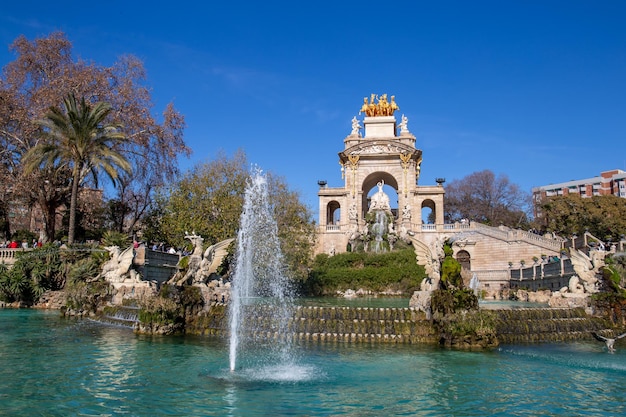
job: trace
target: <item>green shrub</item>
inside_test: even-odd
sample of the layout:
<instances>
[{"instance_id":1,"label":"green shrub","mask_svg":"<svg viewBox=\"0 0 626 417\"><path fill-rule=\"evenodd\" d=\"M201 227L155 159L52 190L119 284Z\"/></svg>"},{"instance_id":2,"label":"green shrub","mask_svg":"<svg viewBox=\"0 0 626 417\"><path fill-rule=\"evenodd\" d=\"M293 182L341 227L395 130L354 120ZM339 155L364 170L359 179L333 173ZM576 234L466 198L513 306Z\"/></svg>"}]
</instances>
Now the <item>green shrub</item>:
<instances>
[{"instance_id":1,"label":"green shrub","mask_svg":"<svg viewBox=\"0 0 626 417\"><path fill-rule=\"evenodd\" d=\"M130 246L131 242L131 238L127 234L115 231L107 231L103 233L102 242L103 246L117 246L122 250Z\"/></svg>"},{"instance_id":2,"label":"green shrub","mask_svg":"<svg viewBox=\"0 0 626 417\"><path fill-rule=\"evenodd\" d=\"M493 337L497 334L496 329L496 321L494 312L478 310L462 314L458 314L449 320L447 320L440 322L442 329L453 337L464 337L470 335L480 337Z\"/></svg>"},{"instance_id":3,"label":"green shrub","mask_svg":"<svg viewBox=\"0 0 626 417\"><path fill-rule=\"evenodd\" d=\"M180 302L182 306L187 307L193 307L200 306L204 304L204 300L202 296L201 292L199 288L195 286L184 286L180 292Z\"/></svg>"},{"instance_id":4,"label":"green shrub","mask_svg":"<svg viewBox=\"0 0 626 417\"><path fill-rule=\"evenodd\" d=\"M186 270L188 267L190 259L190 256L185 256L181 258L178 263L177 266L180 270Z\"/></svg>"},{"instance_id":5,"label":"green shrub","mask_svg":"<svg viewBox=\"0 0 626 417\"><path fill-rule=\"evenodd\" d=\"M37 235L29 230L21 229L12 234L12 240L14 240L19 243L24 242L24 241L28 243L30 248L32 241L37 239Z\"/></svg>"},{"instance_id":6,"label":"green shrub","mask_svg":"<svg viewBox=\"0 0 626 417\"><path fill-rule=\"evenodd\" d=\"M0 299L7 302L22 302L30 305L37 302L41 295L47 290L59 290L63 285L64 281L63 270L58 248L52 245L44 245L46 246L29 251L15 253L17 258L11 269L5 267L0 270Z\"/></svg>"},{"instance_id":7,"label":"green shrub","mask_svg":"<svg viewBox=\"0 0 626 417\"><path fill-rule=\"evenodd\" d=\"M95 279L100 272L100 261L97 257L102 257L102 253L95 251L93 246L81 245L72 246L66 250L62 250L55 245L48 244L30 251L18 252L16 261L10 270L5 267L0 269L0 299L7 302L23 302L29 305L36 303L44 292L51 290L59 290L69 285L91 281ZM70 294L74 298L71 302L76 308L91 308L94 297L98 298L106 294L99 284L94 284L93 294L80 286L69 288Z\"/></svg>"},{"instance_id":8,"label":"green shrub","mask_svg":"<svg viewBox=\"0 0 626 417\"><path fill-rule=\"evenodd\" d=\"M103 281L90 282L88 283L84 281L74 281L68 283L65 288L67 297L66 306L71 309L92 312L96 312L99 306L106 302L110 296L110 288L107 282Z\"/></svg>"},{"instance_id":9,"label":"green shrub","mask_svg":"<svg viewBox=\"0 0 626 417\"><path fill-rule=\"evenodd\" d=\"M139 315L139 321L145 324L168 325L180 322L185 319L181 316L180 307L174 300L168 298L164 298L160 296L156 296L142 300Z\"/></svg>"},{"instance_id":10,"label":"green shrub","mask_svg":"<svg viewBox=\"0 0 626 417\"><path fill-rule=\"evenodd\" d=\"M461 311L469 311L478 309L478 298L471 289L448 288L450 289L441 289L433 291L431 302L431 306L433 313L439 313L445 316L451 314Z\"/></svg>"},{"instance_id":11,"label":"green shrub","mask_svg":"<svg viewBox=\"0 0 626 417\"><path fill-rule=\"evenodd\" d=\"M442 261L441 270L441 281L444 286L451 285L458 288L462 287L463 283L461 275L461 265L453 256L453 251L450 245L447 242L444 246L445 259Z\"/></svg>"},{"instance_id":12,"label":"green shrub","mask_svg":"<svg viewBox=\"0 0 626 417\"><path fill-rule=\"evenodd\" d=\"M361 288L374 291L381 291L390 288L409 295L418 288L425 275L424 268L416 264L414 251L410 248L384 253L347 252L331 256L322 253L315 258L312 269L305 283L304 292L309 295L315 295L334 294L337 290L356 289Z\"/></svg>"}]
</instances>

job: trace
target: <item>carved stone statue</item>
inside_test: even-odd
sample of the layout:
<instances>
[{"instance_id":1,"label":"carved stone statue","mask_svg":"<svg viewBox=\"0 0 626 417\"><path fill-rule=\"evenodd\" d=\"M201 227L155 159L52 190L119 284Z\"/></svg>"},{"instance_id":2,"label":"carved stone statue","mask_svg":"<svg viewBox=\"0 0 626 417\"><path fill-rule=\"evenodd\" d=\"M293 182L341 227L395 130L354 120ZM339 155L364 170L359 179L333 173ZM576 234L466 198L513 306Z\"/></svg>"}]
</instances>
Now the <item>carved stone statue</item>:
<instances>
[{"instance_id":1,"label":"carved stone statue","mask_svg":"<svg viewBox=\"0 0 626 417\"><path fill-rule=\"evenodd\" d=\"M132 245L123 251L122 252L118 246L108 246L104 248L109 252L110 258L103 266L100 276L106 280L113 283L120 283L126 280L139 281L139 277L136 271L132 269L132 265L135 254L133 246Z\"/></svg>"},{"instance_id":2,"label":"carved stone statue","mask_svg":"<svg viewBox=\"0 0 626 417\"><path fill-rule=\"evenodd\" d=\"M358 217L357 212L356 204L354 203L350 206L349 213L349 219L352 220L357 220Z\"/></svg>"},{"instance_id":3,"label":"carved stone statue","mask_svg":"<svg viewBox=\"0 0 626 417\"><path fill-rule=\"evenodd\" d=\"M572 265L585 291L583 292L594 293L598 291L597 285L598 283L598 279L597 275L602 273L599 271L604 264L599 262L599 257L605 254L605 252L600 250L594 250L590 251L591 258L577 249L572 248L569 254ZM596 261L592 263L592 259Z\"/></svg>"},{"instance_id":4,"label":"carved stone statue","mask_svg":"<svg viewBox=\"0 0 626 417\"><path fill-rule=\"evenodd\" d=\"M398 125L399 130L400 128L400 133L409 133L408 126L408 118L403 114L401 118L401 122Z\"/></svg>"},{"instance_id":5,"label":"carved stone statue","mask_svg":"<svg viewBox=\"0 0 626 417\"><path fill-rule=\"evenodd\" d=\"M360 234L358 230L358 225L354 224L353 224L350 229L347 233L348 237L348 242L353 249L356 245L357 240L360 238Z\"/></svg>"},{"instance_id":6,"label":"carved stone statue","mask_svg":"<svg viewBox=\"0 0 626 417\"><path fill-rule=\"evenodd\" d=\"M192 255L198 256L202 256L203 248L203 243L204 239L200 236L195 233L195 230L191 235L186 232L185 239L189 239L194 246L194 249Z\"/></svg>"},{"instance_id":7,"label":"carved stone statue","mask_svg":"<svg viewBox=\"0 0 626 417\"><path fill-rule=\"evenodd\" d=\"M423 286L427 284L435 289L438 288L440 280L440 265L444 257L443 242L442 238L439 238L432 242L428 245L421 241L415 238L411 239L415 251L418 264L424 266L426 273L431 280L427 283L423 282ZM421 290L429 290L423 288Z\"/></svg>"},{"instance_id":8,"label":"carved stone statue","mask_svg":"<svg viewBox=\"0 0 626 417\"><path fill-rule=\"evenodd\" d=\"M372 196L369 211L376 210L390 210L390 205L389 198L383 190L384 182L382 179L381 181L377 183L378 188L378 192Z\"/></svg>"},{"instance_id":9,"label":"carved stone statue","mask_svg":"<svg viewBox=\"0 0 626 417\"><path fill-rule=\"evenodd\" d=\"M194 242L194 252L189 256L189 260L187 268L184 274L178 273L170 279L169 283L181 286L187 284L197 285L206 283L210 276L215 273L222 262L227 253L227 248L234 239L228 239L211 246L206 249L203 254L202 247L203 238L195 234L184 236Z\"/></svg>"},{"instance_id":10,"label":"carved stone statue","mask_svg":"<svg viewBox=\"0 0 626 417\"><path fill-rule=\"evenodd\" d=\"M405 205L402 211L402 219L409 220L411 219L411 208L409 204L405 204Z\"/></svg>"},{"instance_id":11,"label":"carved stone statue","mask_svg":"<svg viewBox=\"0 0 626 417\"><path fill-rule=\"evenodd\" d=\"M352 120L352 127L351 136L359 136L360 138L360 133L361 125L360 125L358 120L355 115Z\"/></svg>"}]
</instances>

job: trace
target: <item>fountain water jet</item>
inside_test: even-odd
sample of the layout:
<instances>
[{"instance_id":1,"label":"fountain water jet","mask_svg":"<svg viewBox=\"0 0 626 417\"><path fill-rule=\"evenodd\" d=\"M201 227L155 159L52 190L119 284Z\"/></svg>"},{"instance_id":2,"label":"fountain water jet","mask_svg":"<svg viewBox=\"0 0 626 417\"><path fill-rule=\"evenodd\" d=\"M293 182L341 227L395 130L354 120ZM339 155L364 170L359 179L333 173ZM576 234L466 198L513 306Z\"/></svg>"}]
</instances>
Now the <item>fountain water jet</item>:
<instances>
[{"instance_id":1,"label":"fountain water jet","mask_svg":"<svg viewBox=\"0 0 626 417\"><path fill-rule=\"evenodd\" d=\"M388 226L388 220L385 211L377 210L376 213L376 218L375 222L372 226L371 231L374 236L374 240L373 251L377 253L385 252L385 248L383 245L383 235L387 232Z\"/></svg>"},{"instance_id":2,"label":"fountain water jet","mask_svg":"<svg viewBox=\"0 0 626 417\"><path fill-rule=\"evenodd\" d=\"M247 184L237 240L236 259L235 268L232 280L231 297L229 306L230 332L230 347L229 355L231 372L236 369L238 357L247 343L254 335L253 321L245 316L252 314L254 309L260 305L269 306L273 312L273 333L278 337L263 361L278 363L283 367L294 361L290 338L280 336L285 335L293 303L293 293L291 282L286 275L272 207L269 201L267 179L260 169L255 168Z\"/></svg>"},{"instance_id":3,"label":"fountain water jet","mask_svg":"<svg viewBox=\"0 0 626 417\"><path fill-rule=\"evenodd\" d=\"M474 294L478 296L479 292L480 281L479 280L475 272L472 276L472 277L469 284L470 289L474 292Z\"/></svg>"}]
</instances>

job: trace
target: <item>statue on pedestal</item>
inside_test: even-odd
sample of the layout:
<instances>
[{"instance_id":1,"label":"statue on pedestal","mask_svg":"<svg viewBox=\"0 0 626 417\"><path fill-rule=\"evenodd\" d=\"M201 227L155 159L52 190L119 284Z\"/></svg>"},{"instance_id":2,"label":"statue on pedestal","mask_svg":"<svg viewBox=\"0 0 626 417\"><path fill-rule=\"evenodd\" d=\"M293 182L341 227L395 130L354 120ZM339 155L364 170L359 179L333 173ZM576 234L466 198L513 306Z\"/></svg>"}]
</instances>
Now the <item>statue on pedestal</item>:
<instances>
[{"instance_id":1,"label":"statue on pedestal","mask_svg":"<svg viewBox=\"0 0 626 417\"><path fill-rule=\"evenodd\" d=\"M407 133L409 133L408 126L408 118L403 114L401 118L401 122L398 125L399 130L400 128L400 134Z\"/></svg>"},{"instance_id":2,"label":"statue on pedestal","mask_svg":"<svg viewBox=\"0 0 626 417\"><path fill-rule=\"evenodd\" d=\"M389 196L383 191L384 181L382 180L377 183L378 188L378 192L373 195L371 199L371 203L369 211L378 210L390 210Z\"/></svg>"},{"instance_id":3,"label":"statue on pedestal","mask_svg":"<svg viewBox=\"0 0 626 417\"><path fill-rule=\"evenodd\" d=\"M355 115L352 120L352 127L351 136L361 136L360 133L361 126Z\"/></svg>"}]
</instances>

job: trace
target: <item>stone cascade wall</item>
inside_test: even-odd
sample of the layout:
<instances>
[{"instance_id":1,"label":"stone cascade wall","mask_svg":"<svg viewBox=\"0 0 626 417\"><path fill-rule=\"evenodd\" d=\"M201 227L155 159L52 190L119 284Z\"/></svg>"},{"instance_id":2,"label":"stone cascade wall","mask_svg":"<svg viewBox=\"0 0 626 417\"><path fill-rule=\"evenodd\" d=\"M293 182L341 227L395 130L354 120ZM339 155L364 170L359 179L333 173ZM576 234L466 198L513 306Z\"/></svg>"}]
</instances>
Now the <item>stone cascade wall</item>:
<instances>
[{"instance_id":1,"label":"stone cascade wall","mask_svg":"<svg viewBox=\"0 0 626 417\"><path fill-rule=\"evenodd\" d=\"M426 320L425 314L411 308L374 308L326 307L297 307L294 312L293 318L289 320L288 327L293 337L298 340L309 341L321 340L364 341L376 341L394 343L436 343L439 335L434 330L430 321ZM256 328L262 333L268 329L268 321L262 317L267 317L272 312L264 308L260 310L250 311L249 322L257 324ZM275 329L269 327L270 333L275 333Z\"/></svg>"},{"instance_id":2,"label":"stone cascade wall","mask_svg":"<svg viewBox=\"0 0 626 417\"><path fill-rule=\"evenodd\" d=\"M342 342L359 343L363 342L417 344L439 344L440 334L431 320L426 320L424 313L412 308L363 308L341 307L296 307L289 322L289 330L285 335L277 331L276 312L273 308L267 306L257 307L245 312L245 320L254 330L251 336L263 339L288 339L306 342ZM591 332L609 329L613 327L607 320L588 316L583 309L513 309L496 311L496 333L500 343L553 342L591 339ZM228 323L225 305L214 306L204 317L194 319L193 325L187 325L187 333L222 336L228 336Z\"/></svg>"},{"instance_id":3,"label":"stone cascade wall","mask_svg":"<svg viewBox=\"0 0 626 417\"><path fill-rule=\"evenodd\" d=\"M106 307L96 319L101 322L120 326L124 327L135 328L139 321L139 307L131 306L115 306L111 307Z\"/></svg>"},{"instance_id":4,"label":"stone cascade wall","mask_svg":"<svg viewBox=\"0 0 626 417\"><path fill-rule=\"evenodd\" d=\"M575 309L525 309L503 310L497 311L496 330L500 344L536 342L558 342L578 340L592 340L592 333L614 327L606 319L588 316L582 307Z\"/></svg>"},{"instance_id":5,"label":"stone cascade wall","mask_svg":"<svg viewBox=\"0 0 626 417\"><path fill-rule=\"evenodd\" d=\"M270 306L257 306L244 312L244 317L247 327L254 329L251 336L260 338L277 339L286 338L302 341L333 341L399 343L438 343L438 334L433 327L431 321L427 320L424 313L411 308L362 308L340 307L308 307L298 306L294 308L292 316L289 320L287 334L281 334L277 329L276 310ZM195 323L191 333L204 334L227 336L228 332L228 322L223 310L219 308L215 317L211 318L211 310L205 319ZM207 327L199 328L200 323Z\"/></svg>"}]
</instances>

